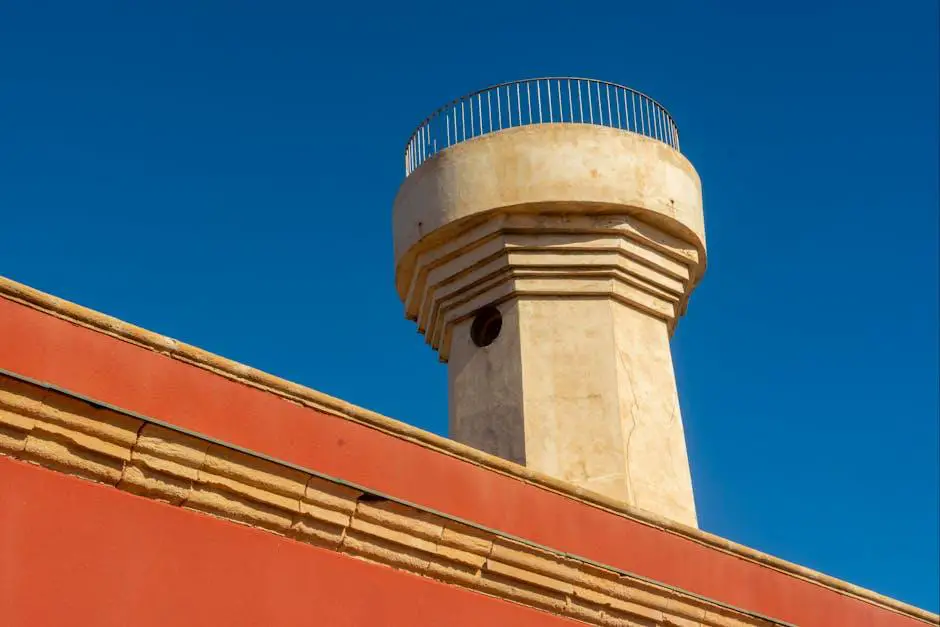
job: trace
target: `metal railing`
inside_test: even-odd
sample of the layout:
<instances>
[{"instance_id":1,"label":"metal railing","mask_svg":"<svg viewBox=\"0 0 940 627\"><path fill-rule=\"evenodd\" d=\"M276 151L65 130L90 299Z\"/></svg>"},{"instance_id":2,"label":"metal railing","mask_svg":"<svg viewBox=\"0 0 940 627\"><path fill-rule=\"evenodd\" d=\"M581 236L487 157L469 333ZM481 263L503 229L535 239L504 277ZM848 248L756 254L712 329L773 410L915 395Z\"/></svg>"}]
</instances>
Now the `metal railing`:
<instances>
[{"instance_id":1,"label":"metal railing","mask_svg":"<svg viewBox=\"0 0 940 627\"><path fill-rule=\"evenodd\" d=\"M679 151L678 128L667 110L655 100L640 92L617 84L591 79L560 77L521 80L492 86L457 99L435 111L418 126L407 143L405 150L406 177L436 153L461 142L504 129L536 124L575 123L605 126L636 133L661 141Z\"/></svg>"}]
</instances>

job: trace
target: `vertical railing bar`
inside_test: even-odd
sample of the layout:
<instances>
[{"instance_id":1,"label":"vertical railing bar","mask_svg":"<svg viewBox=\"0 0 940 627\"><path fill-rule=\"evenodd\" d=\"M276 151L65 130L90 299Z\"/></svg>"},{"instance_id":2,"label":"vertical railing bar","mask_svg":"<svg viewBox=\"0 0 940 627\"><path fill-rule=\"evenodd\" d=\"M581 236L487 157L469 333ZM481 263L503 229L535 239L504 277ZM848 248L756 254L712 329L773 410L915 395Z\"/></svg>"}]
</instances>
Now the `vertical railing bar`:
<instances>
[{"instance_id":1,"label":"vertical railing bar","mask_svg":"<svg viewBox=\"0 0 940 627\"><path fill-rule=\"evenodd\" d=\"M659 106L654 102L650 99L650 108L651 106L650 114L653 119L653 139L659 139L659 125L656 119L658 116L659 110Z\"/></svg>"},{"instance_id":2,"label":"vertical railing bar","mask_svg":"<svg viewBox=\"0 0 940 627\"><path fill-rule=\"evenodd\" d=\"M526 81L527 95L528 120L529 124L533 124L532 109L531 100L530 83L529 81Z\"/></svg>"},{"instance_id":3,"label":"vertical railing bar","mask_svg":"<svg viewBox=\"0 0 940 627\"><path fill-rule=\"evenodd\" d=\"M638 132L639 126L636 109L636 103L635 92L631 91L631 102L633 113L633 120L634 132Z\"/></svg>"},{"instance_id":4,"label":"vertical railing bar","mask_svg":"<svg viewBox=\"0 0 940 627\"><path fill-rule=\"evenodd\" d=\"M593 94L591 88L591 82L587 80L587 97L589 108L589 120L592 125L594 121L593 110Z\"/></svg>"},{"instance_id":5,"label":"vertical railing bar","mask_svg":"<svg viewBox=\"0 0 940 627\"><path fill-rule=\"evenodd\" d=\"M451 144L450 139L450 114L448 111L445 115L445 124L447 139L447 145L449 148Z\"/></svg>"},{"instance_id":6,"label":"vertical railing bar","mask_svg":"<svg viewBox=\"0 0 940 627\"><path fill-rule=\"evenodd\" d=\"M620 107L620 99L618 95L618 88L615 88L614 99L616 105L617 117L617 128L622 128L621 114Z\"/></svg>"},{"instance_id":7,"label":"vertical railing bar","mask_svg":"<svg viewBox=\"0 0 940 627\"><path fill-rule=\"evenodd\" d=\"M479 123L480 135L484 134L483 133L483 126L482 103L482 94L478 92L478 107Z\"/></svg>"},{"instance_id":8,"label":"vertical railing bar","mask_svg":"<svg viewBox=\"0 0 940 627\"><path fill-rule=\"evenodd\" d=\"M507 102L507 107L508 127L512 129L512 116L511 111L512 113L511 102L511 89L509 85L506 86Z\"/></svg>"},{"instance_id":9,"label":"vertical railing bar","mask_svg":"<svg viewBox=\"0 0 940 627\"><path fill-rule=\"evenodd\" d=\"M537 96L538 105L539 119L540 124L543 122L541 96L540 81L536 80Z\"/></svg>"},{"instance_id":10,"label":"vertical railing bar","mask_svg":"<svg viewBox=\"0 0 940 627\"><path fill-rule=\"evenodd\" d=\"M585 120L583 114L583 101L581 85L581 81L577 79L576 84L578 87L579 114L579 122L583 124Z\"/></svg>"},{"instance_id":11,"label":"vertical railing bar","mask_svg":"<svg viewBox=\"0 0 940 627\"><path fill-rule=\"evenodd\" d=\"M564 122L562 97L561 84L561 80L556 80L556 84L558 96L559 104L558 106L559 110L559 114L560 122Z\"/></svg>"},{"instance_id":12,"label":"vertical railing bar","mask_svg":"<svg viewBox=\"0 0 940 627\"><path fill-rule=\"evenodd\" d=\"M470 124L470 137L473 138L474 136L474 131L475 127L474 120L474 114L473 101L472 96L469 98Z\"/></svg>"},{"instance_id":13,"label":"vertical railing bar","mask_svg":"<svg viewBox=\"0 0 940 627\"><path fill-rule=\"evenodd\" d=\"M571 89L571 82L570 78L567 82L568 91L569 109L570 122L574 124L573 105L573 99Z\"/></svg>"},{"instance_id":14,"label":"vertical railing bar","mask_svg":"<svg viewBox=\"0 0 940 627\"><path fill-rule=\"evenodd\" d=\"M522 124L522 120L521 97L521 85L517 81L516 85L517 89L517 116L520 127Z\"/></svg>"},{"instance_id":15,"label":"vertical railing bar","mask_svg":"<svg viewBox=\"0 0 940 627\"><path fill-rule=\"evenodd\" d=\"M500 91L498 87L496 90L497 109L498 115L497 117L498 119L499 130L502 130L503 126L502 124L501 105L501 100Z\"/></svg>"},{"instance_id":16,"label":"vertical railing bar","mask_svg":"<svg viewBox=\"0 0 940 627\"><path fill-rule=\"evenodd\" d=\"M593 83L595 89L597 93L598 111L598 123L602 125L603 123L603 115L600 97L600 83ZM592 99L594 95L594 89L591 92Z\"/></svg>"},{"instance_id":17,"label":"vertical railing bar","mask_svg":"<svg viewBox=\"0 0 940 627\"><path fill-rule=\"evenodd\" d=\"M554 123L553 114L552 96L551 85L551 79L546 79L547 85L547 99L549 114L549 123Z\"/></svg>"},{"instance_id":18,"label":"vertical railing bar","mask_svg":"<svg viewBox=\"0 0 940 627\"><path fill-rule=\"evenodd\" d=\"M639 122L640 122L639 131L641 134L646 134L644 122L644 100L642 96L638 96L640 107L639 106L640 111L640 115Z\"/></svg>"},{"instance_id":19,"label":"vertical railing bar","mask_svg":"<svg viewBox=\"0 0 940 627\"><path fill-rule=\"evenodd\" d=\"M489 131L493 133L493 119L492 112L491 91L488 89L487 94L488 111L489 127Z\"/></svg>"},{"instance_id":20,"label":"vertical railing bar","mask_svg":"<svg viewBox=\"0 0 940 627\"><path fill-rule=\"evenodd\" d=\"M461 99L461 123L460 125L461 129L462 141L466 141L466 126L465 105L464 107L465 101Z\"/></svg>"},{"instance_id":21,"label":"vertical railing bar","mask_svg":"<svg viewBox=\"0 0 940 627\"><path fill-rule=\"evenodd\" d=\"M630 131L630 120L629 109L627 101L628 91L624 89L623 93L624 111L624 126L625 130Z\"/></svg>"},{"instance_id":22,"label":"vertical railing bar","mask_svg":"<svg viewBox=\"0 0 940 627\"><path fill-rule=\"evenodd\" d=\"M508 85L506 86L507 102L507 116L508 120L507 124L507 128L512 128L512 119L511 110L512 112L511 103L511 93L510 86Z\"/></svg>"},{"instance_id":23,"label":"vertical railing bar","mask_svg":"<svg viewBox=\"0 0 940 627\"><path fill-rule=\"evenodd\" d=\"M647 102L645 96L638 95L638 102L640 105L640 112L641 130L642 134L647 135L648 133L648 121L646 117L646 110Z\"/></svg>"},{"instance_id":24,"label":"vertical railing bar","mask_svg":"<svg viewBox=\"0 0 940 627\"><path fill-rule=\"evenodd\" d=\"M610 85L606 84L605 90L607 99L608 111L608 126L613 126L612 115L611 103L610 98Z\"/></svg>"},{"instance_id":25,"label":"vertical railing bar","mask_svg":"<svg viewBox=\"0 0 940 627\"><path fill-rule=\"evenodd\" d=\"M648 135L648 121L646 113L646 101L645 97L638 96L638 100L640 105L640 114L641 130L641 134Z\"/></svg>"}]
</instances>

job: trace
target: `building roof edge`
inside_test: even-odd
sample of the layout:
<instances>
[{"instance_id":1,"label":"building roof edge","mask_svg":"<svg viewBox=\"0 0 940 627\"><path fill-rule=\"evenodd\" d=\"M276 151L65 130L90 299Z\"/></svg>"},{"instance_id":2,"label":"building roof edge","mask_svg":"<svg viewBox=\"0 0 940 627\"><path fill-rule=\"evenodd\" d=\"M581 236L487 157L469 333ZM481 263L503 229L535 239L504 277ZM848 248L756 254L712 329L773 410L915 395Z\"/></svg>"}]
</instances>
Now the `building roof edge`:
<instances>
[{"instance_id":1,"label":"building roof edge","mask_svg":"<svg viewBox=\"0 0 940 627\"><path fill-rule=\"evenodd\" d=\"M931 612L700 530L677 523L502 459L304 386L294 383L245 365L40 291L0 275L0 297L15 301L57 317L185 362L249 386L255 387L327 413L350 420L434 450L522 480L592 506L601 508L643 524L692 540L713 549L719 550L911 617L940 625L940 616Z\"/></svg>"}]
</instances>

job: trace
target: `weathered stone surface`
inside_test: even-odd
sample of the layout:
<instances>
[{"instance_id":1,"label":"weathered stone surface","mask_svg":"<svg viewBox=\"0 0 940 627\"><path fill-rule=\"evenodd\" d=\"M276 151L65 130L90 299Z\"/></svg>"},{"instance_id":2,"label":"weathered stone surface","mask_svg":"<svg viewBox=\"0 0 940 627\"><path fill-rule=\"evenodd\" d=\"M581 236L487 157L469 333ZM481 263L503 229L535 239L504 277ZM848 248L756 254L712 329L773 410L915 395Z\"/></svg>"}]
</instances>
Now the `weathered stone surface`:
<instances>
[{"instance_id":1,"label":"weathered stone surface","mask_svg":"<svg viewBox=\"0 0 940 627\"><path fill-rule=\"evenodd\" d=\"M11 393L0 377L0 391L6 392L0 407L0 427L26 441L19 454L24 460L88 479L110 483L123 490L287 536L293 539L389 566L596 625L627 627L690 627L698 624L719 627L769 627L774 623L565 555L394 501L363 497L362 491L170 429L121 416L121 420L88 404L69 405L55 398L58 413L45 410L21 390ZM133 441L122 435L131 430L136 434ZM13 451L0 448L0 454L10 455Z\"/></svg>"},{"instance_id":2,"label":"weathered stone surface","mask_svg":"<svg viewBox=\"0 0 940 627\"><path fill-rule=\"evenodd\" d=\"M182 479L197 480L199 469L203 467L209 446L208 442L158 425L148 424L142 428L132 452L132 461L136 464L145 466L154 470L176 476Z\"/></svg>"},{"instance_id":3,"label":"weathered stone surface","mask_svg":"<svg viewBox=\"0 0 940 627\"><path fill-rule=\"evenodd\" d=\"M104 483L115 485L120 480L123 470L123 462L120 458L99 452L104 447L107 452L111 452L110 448L101 446L101 441L79 433L62 431L57 425L46 424L41 426L37 425L30 433L21 454L22 458L69 474L73 474Z\"/></svg>"},{"instance_id":4,"label":"weathered stone surface","mask_svg":"<svg viewBox=\"0 0 940 627\"><path fill-rule=\"evenodd\" d=\"M406 312L449 368L451 437L463 443L589 490L692 527L698 524L668 339L706 265L701 183L692 165L673 148L626 131L583 125L559 124L511 129L452 146L417 168L402 184L394 206L396 281ZM484 306L499 308L503 326L496 340L482 348L471 340L473 317Z\"/></svg>"}]
</instances>

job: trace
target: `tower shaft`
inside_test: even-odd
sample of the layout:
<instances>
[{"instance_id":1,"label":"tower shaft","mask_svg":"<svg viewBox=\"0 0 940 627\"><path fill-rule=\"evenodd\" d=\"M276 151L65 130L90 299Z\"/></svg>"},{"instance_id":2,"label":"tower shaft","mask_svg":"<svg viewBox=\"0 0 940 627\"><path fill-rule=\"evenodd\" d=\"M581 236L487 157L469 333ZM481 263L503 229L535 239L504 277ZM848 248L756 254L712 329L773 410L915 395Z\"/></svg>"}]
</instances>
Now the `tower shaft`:
<instances>
[{"instance_id":1,"label":"tower shaft","mask_svg":"<svg viewBox=\"0 0 940 627\"><path fill-rule=\"evenodd\" d=\"M450 434L456 440L590 490L689 525L697 525L690 473L669 340L706 265L700 182L693 168L672 145L632 132L595 125L554 123L506 129L453 145L419 164L408 176L397 196L394 215L398 287L407 312L448 367Z\"/></svg>"}]
</instances>

